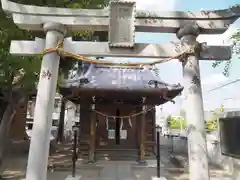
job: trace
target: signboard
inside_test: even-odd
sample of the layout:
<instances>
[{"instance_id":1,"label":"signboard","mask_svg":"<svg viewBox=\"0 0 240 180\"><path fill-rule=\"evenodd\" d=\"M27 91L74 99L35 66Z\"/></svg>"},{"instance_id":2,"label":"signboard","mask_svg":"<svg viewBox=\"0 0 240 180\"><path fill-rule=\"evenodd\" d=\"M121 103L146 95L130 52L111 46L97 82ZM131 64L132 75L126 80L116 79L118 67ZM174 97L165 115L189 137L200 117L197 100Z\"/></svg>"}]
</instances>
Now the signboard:
<instances>
[{"instance_id":1,"label":"signboard","mask_svg":"<svg viewBox=\"0 0 240 180\"><path fill-rule=\"evenodd\" d=\"M127 130L121 130L120 133L120 139L127 139Z\"/></svg>"},{"instance_id":2,"label":"signboard","mask_svg":"<svg viewBox=\"0 0 240 180\"><path fill-rule=\"evenodd\" d=\"M115 139L115 129L109 129L108 132L108 139ZM120 139L127 139L127 130L120 130Z\"/></svg>"},{"instance_id":3,"label":"signboard","mask_svg":"<svg viewBox=\"0 0 240 180\"><path fill-rule=\"evenodd\" d=\"M133 47L135 42L135 16L136 6L135 2L114 1L110 3L109 27L109 47L119 47L126 48Z\"/></svg>"},{"instance_id":4,"label":"signboard","mask_svg":"<svg viewBox=\"0 0 240 180\"><path fill-rule=\"evenodd\" d=\"M113 129L109 129L108 132L108 139L115 139L115 130Z\"/></svg>"},{"instance_id":5,"label":"signboard","mask_svg":"<svg viewBox=\"0 0 240 180\"><path fill-rule=\"evenodd\" d=\"M220 136L220 142L221 152L223 155L235 158L240 159L240 143L239 139L240 133L239 129L240 123L240 116L237 115L233 115L235 116L229 117L219 118ZM216 143L218 143L217 141Z\"/></svg>"}]
</instances>

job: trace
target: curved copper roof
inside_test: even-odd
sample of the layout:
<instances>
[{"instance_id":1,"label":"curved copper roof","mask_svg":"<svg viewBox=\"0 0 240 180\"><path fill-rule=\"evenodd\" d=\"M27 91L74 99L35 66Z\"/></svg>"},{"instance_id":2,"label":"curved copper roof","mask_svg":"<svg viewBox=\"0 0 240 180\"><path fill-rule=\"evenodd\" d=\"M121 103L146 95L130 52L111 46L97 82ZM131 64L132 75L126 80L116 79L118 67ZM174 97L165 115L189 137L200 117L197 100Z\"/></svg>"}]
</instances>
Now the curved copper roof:
<instances>
[{"instance_id":1,"label":"curved copper roof","mask_svg":"<svg viewBox=\"0 0 240 180\"><path fill-rule=\"evenodd\" d=\"M132 68L101 66L95 64L91 64L85 73L81 74L76 73L76 75L66 80L60 85L60 89L72 89L76 90L83 92L92 92L96 93L100 91L104 92L108 91L115 92L138 93L143 94L146 96L156 94L153 96L157 97L164 96L165 98L160 101L164 103L180 94L183 88L180 84L169 84L162 81L159 76L157 76L153 69L149 68Z\"/></svg>"},{"instance_id":2,"label":"curved copper roof","mask_svg":"<svg viewBox=\"0 0 240 180\"><path fill-rule=\"evenodd\" d=\"M135 90L139 91L152 90L162 88L166 88L169 90L182 90L183 88L181 85L177 84L170 85L162 81L151 68L130 68L116 67L102 66L91 64L88 69L85 73L81 75L77 74L70 79L64 81L60 86L63 88L68 88L75 87L91 89L100 89L113 90L111 89L120 90L130 90L134 91Z\"/></svg>"}]
</instances>

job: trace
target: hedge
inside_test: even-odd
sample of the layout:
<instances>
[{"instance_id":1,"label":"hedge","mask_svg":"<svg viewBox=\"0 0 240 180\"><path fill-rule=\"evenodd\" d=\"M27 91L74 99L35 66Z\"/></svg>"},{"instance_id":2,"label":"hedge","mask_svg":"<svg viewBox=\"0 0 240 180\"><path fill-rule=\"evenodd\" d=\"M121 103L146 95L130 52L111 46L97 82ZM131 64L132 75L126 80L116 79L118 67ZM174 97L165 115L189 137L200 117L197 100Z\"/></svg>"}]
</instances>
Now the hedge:
<instances>
[{"instance_id":1,"label":"hedge","mask_svg":"<svg viewBox=\"0 0 240 180\"><path fill-rule=\"evenodd\" d=\"M181 127L181 122L182 124L182 129L185 129L187 127L186 120L184 120L172 118L171 120L168 120L169 128L174 129L179 129L180 131ZM207 120L209 121L205 121L206 132L207 131L213 131L217 129L218 128L217 121L218 120Z\"/></svg>"}]
</instances>

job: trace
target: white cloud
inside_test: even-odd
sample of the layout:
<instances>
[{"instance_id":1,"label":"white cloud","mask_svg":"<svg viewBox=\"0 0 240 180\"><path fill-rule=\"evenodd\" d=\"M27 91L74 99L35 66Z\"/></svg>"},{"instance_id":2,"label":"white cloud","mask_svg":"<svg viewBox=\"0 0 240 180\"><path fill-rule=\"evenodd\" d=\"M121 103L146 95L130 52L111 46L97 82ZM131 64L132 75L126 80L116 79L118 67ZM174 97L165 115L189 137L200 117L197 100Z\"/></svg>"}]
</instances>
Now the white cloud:
<instances>
[{"instance_id":1,"label":"white cloud","mask_svg":"<svg viewBox=\"0 0 240 180\"><path fill-rule=\"evenodd\" d=\"M202 80L202 85L214 85L225 82L229 79L226 77L221 73L217 74L214 74L209 77L204 77Z\"/></svg>"},{"instance_id":2,"label":"white cloud","mask_svg":"<svg viewBox=\"0 0 240 180\"><path fill-rule=\"evenodd\" d=\"M155 11L161 11L165 10L163 11L173 10L175 9L177 0L135 0L136 2L136 6L138 10L142 10Z\"/></svg>"}]
</instances>

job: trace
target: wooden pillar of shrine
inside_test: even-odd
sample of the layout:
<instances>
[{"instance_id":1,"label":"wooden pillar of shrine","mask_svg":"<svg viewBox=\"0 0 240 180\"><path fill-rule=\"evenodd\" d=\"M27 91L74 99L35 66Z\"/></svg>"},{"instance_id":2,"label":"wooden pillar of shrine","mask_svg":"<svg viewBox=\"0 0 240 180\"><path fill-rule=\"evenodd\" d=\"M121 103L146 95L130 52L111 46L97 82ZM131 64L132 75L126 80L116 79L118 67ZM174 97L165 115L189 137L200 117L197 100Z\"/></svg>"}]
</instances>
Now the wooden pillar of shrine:
<instances>
[{"instance_id":1,"label":"wooden pillar of shrine","mask_svg":"<svg viewBox=\"0 0 240 180\"><path fill-rule=\"evenodd\" d=\"M89 163L94 163L95 157L95 147L96 131L96 121L94 109L95 109L95 104L92 104L92 109L90 117L90 135L89 150ZM95 101L94 97L93 100Z\"/></svg>"},{"instance_id":2,"label":"wooden pillar of shrine","mask_svg":"<svg viewBox=\"0 0 240 180\"><path fill-rule=\"evenodd\" d=\"M140 163L145 163L145 134L146 136L145 129L145 125L146 127L145 123L146 111L146 107L144 104L142 107L142 111L143 111L140 118ZM143 104L145 101L145 97L143 100Z\"/></svg>"}]
</instances>

